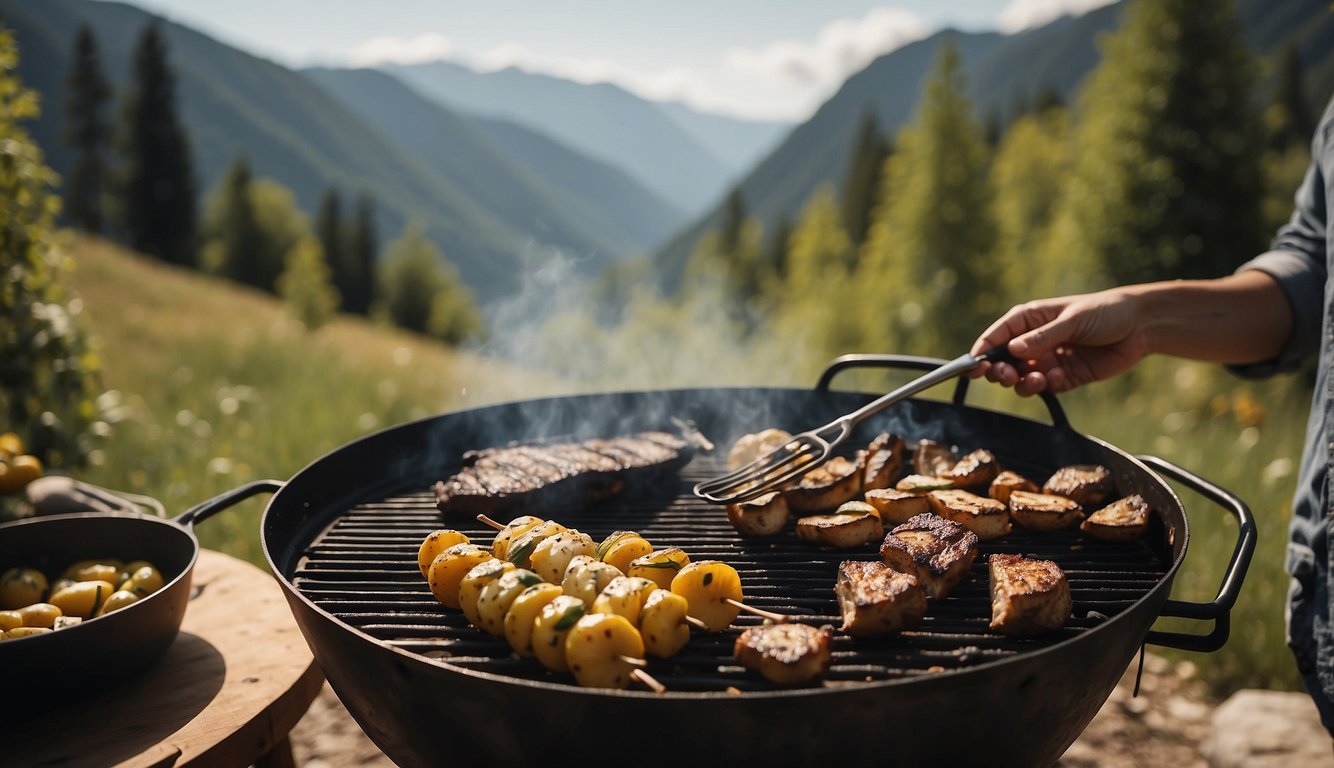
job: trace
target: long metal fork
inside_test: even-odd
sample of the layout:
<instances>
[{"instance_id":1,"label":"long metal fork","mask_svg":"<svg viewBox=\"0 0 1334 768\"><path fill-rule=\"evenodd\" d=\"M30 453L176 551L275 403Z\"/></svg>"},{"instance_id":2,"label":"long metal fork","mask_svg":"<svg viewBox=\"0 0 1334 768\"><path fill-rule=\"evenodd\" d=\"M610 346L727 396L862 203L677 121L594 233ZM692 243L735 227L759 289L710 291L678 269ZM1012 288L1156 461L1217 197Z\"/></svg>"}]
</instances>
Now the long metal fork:
<instances>
[{"instance_id":1,"label":"long metal fork","mask_svg":"<svg viewBox=\"0 0 1334 768\"><path fill-rule=\"evenodd\" d=\"M697 496L715 503L734 503L752 499L779 488L822 464L831 457L835 448L847 439L855 427L867 418L916 393L970 371L984 361L1016 362L1004 347L997 347L978 356L965 354L904 385L860 408L818 428L795 435L781 447L730 473L695 484L694 491Z\"/></svg>"}]
</instances>

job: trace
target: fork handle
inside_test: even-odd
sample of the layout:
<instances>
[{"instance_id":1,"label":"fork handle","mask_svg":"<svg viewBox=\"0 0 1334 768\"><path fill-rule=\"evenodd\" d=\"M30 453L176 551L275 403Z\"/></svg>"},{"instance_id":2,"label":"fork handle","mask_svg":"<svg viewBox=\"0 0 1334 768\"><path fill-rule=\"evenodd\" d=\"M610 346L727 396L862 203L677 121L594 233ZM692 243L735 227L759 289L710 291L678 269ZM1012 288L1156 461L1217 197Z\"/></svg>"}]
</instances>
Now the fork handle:
<instances>
[{"instance_id":1,"label":"fork handle","mask_svg":"<svg viewBox=\"0 0 1334 768\"><path fill-rule=\"evenodd\" d=\"M1001 360L1014 363L1016 359L1003 347L996 347L977 356L966 353L946 363L884 395L859 409L847 414L834 422L844 424L850 429L872 415L880 412L892 405L921 391L954 378L971 370L983 362Z\"/></svg>"}]
</instances>

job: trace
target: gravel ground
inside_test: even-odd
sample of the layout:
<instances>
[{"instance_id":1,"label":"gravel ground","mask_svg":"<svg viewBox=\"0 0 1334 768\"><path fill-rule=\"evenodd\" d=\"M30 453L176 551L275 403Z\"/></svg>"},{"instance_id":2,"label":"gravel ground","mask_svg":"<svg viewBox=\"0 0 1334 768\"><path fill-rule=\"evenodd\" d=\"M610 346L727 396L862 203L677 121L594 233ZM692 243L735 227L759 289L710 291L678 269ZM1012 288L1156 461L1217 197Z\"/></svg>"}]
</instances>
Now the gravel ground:
<instances>
[{"instance_id":1,"label":"gravel ground","mask_svg":"<svg viewBox=\"0 0 1334 768\"><path fill-rule=\"evenodd\" d=\"M1058 763L1059 768L1133 768L1165 766L1172 768L1204 768L1211 763L1206 759L1211 719L1219 703L1210 701L1188 662L1174 666L1162 658L1151 654L1147 657L1139 695L1132 697L1137 663L1132 663L1094 720ZM327 685L291 736L297 765L307 768L386 767L394 765L361 731ZM1287 760L1284 765L1325 767L1325 762ZM1326 741L1321 754L1330 758L1328 765L1334 767L1334 753ZM1317 738L1324 735L1316 722Z\"/></svg>"}]
</instances>

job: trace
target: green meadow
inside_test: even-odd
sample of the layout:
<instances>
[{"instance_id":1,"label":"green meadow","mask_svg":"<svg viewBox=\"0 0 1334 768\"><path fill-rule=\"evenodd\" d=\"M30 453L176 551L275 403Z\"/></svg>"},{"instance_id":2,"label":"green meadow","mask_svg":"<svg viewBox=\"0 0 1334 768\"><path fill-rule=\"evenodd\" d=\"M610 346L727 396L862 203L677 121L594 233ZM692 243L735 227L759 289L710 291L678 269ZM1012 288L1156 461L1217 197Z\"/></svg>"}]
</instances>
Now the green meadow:
<instances>
[{"instance_id":1,"label":"green meadow","mask_svg":"<svg viewBox=\"0 0 1334 768\"><path fill-rule=\"evenodd\" d=\"M82 319L95 338L111 429L81 480L160 499L171 515L253 479L289 477L319 456L371 431L445 411L543 395L634 387L615 372L576 381L491 360L358 319L341 318L311 334L300 326L268 295L144 259L101 241L75 237L70 243L76 267L68 279L80 302ZM1154 358L1128 376L1061 397L1073 426L1129 452L1160 456L1233 492L1248 504L1258 519L1258 546L1233 617L1230 641L1221 652L1169 654L1197 666L1220 694L1244 687L1294 688L1299 685L1283 638L1284 542L1309 393L1297 376L1258 383L1241 380L1215 367ZM1236 541L1236 524L1219 506L1177 485L1192 524L1186 563L1174 583L1173 597L1196 601L1212 600ZM198 525L202 544L264 566L258 527L265 501L252 499ZM977 382L971 397L976 404L1043 418L1041 404ZM754 383L813 384L819 370L775 373L753 360ZM699 353L697 348L673 348L673 338L662 338L654 356L667 360ZM711 386L721 381L675 380L667 373L655 386ZM1162 620L1157 628L1207 632L1198 623Z\"/></svg>"}]
</instances>

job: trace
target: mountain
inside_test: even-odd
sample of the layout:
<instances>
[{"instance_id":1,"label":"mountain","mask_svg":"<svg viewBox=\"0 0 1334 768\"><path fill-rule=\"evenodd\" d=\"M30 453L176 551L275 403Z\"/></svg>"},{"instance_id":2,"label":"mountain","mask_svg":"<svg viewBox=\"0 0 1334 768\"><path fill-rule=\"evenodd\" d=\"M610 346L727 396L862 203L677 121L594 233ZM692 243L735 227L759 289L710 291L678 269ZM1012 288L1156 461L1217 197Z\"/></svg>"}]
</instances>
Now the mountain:
<instances>
[{"instance_id":1,"label":"mountain","mask_svg":"<svg viewBox=\"0 0 1334 768\"><path fill-rule=\"evenodd\" d=\"M631 177L690 215L698 214L716 200L740 168L712 151L654 103L607 83L586 85L542 74L528 73L513 67L485 74L454 63L440 61L413 65L381 65L379 69L400 78L420 92L452 108L466 113L509 120L547 135L575 149L626 171Z\"/></svg>"},{"instance_id":2,"label":"mountain","mask_svg":"<svg viewBox=\"0 0 1334 768\"><path fill-rule=\"evenodd\" d=\"M750 169L773 149L793 126L790 122L746 120L718 114L699 111L681 102L656 102L657 107L715 155L724 161L736 176Z\"/></svg>"},{"instance_id":3,"label":"mountain","mask_svg":"<svg viewBox=\"0 0 1334 768\"><path fill-rule=\"evenodd\" d=\"M399 125L402 140L431 141L455 154L452 159L435 154L430 162L353 107L299 73L225 45L184 26L159 19L175 75L179 115L189 134L201 194L210 191L235 157L245 154L255 175L275 180L292 189L303 210L314 211L325 188L335 184L347 198L365 191L375 197L381 237L395 238L409 220L419 220L484 304L515 289L525 262L551 245L575 254L582 274L595 274L604 266L654 242L652 234L680 218L643 191L631 192L622 180L624 215L637 222L605 230L606 214L552 184L510 158L475 125L436 105L404 98L395 104L432 120L429 140ZM133 50L145 25L158 18L126 4L85 0L0 0L0 19L18 38L22 81L42 94L44 114L28 126L57 173L69 168L69 152L60 141L65 93L63 81L78 26L86 22L97 35L103 67L117 94L124 94Z\"/></svg>"},{"instance_id":4,"label":"mountain","mask_svg":"<svg viewBox=\"0 0 1334 768\"><path fill-rule=\"evenodd\" d=\"M377 70L313 68L301 71L316 84L339 99L360 118L445 178L466 179L471 197L490 208L511 210L519 221L532 222L533 240L550 243L593 243L605 236L612 253L626 253L659 244L683 219L683 215L615 169L576 152L540 134L508 122L463 116L419 95L400 80Z\"/></svg>"},{"instance_id":5,"label":"mountain","mask_svg":"<svg viewBox=\"0 0 1334 768\"><path fill-rule=\"evenodd\" d=\"M792 129L783 142L738 183L747 210L762 222L766 233L774 231L781 216L794 221L811 193L823 183L841 184L862 112L873 109L882 131L890 137L912 117L941 41L952 37L969 77L970 93L978 119L991 115L1008 116L1016 99L1030 100L1040 88L1053 87L1071 104L1085 75L1098 64L1098 37L1117 28L1124 3L1115 3L1076 17L1064 16L1046 25L1009 35L944 31L880 57L852 77L806 122ZM1324 0L1236 0L1235 5L1242 29L1255 53L1271 58L1290 42L1297 45L1302 55L1313 109L1320 112L1334 87L1334 14ZM721 205L703 215L666 243L653 260L666 288L674 288L698 238L722 222Z\"/></svg>"}]
</instances>

